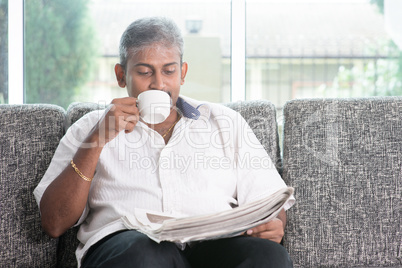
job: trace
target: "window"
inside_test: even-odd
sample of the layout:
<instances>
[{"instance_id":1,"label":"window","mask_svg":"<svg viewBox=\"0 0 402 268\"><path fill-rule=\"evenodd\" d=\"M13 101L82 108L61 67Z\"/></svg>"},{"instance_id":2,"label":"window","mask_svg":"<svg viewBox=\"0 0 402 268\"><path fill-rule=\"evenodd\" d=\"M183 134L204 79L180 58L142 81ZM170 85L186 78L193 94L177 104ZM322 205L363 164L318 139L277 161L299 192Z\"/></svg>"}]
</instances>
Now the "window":
<instances>
[{"instance_id":1,"label":"window","mask_svg":"<svg viewBox=\"0 0 402 268\"><path fill-rule=\"evenodd\" d=\"M136 19L146 16L166 16L174 19L182 31L185 41L184 60L188 62L189 66L186 82L182 88L182 94L190 97L218 102L230 100L230 31L231 5L230 1L165 1L91 0L75 0L68 3L64 0L42 1L25 1L25 88L25 102L30 103L41 102L54 103L66 107L73 101L110 102L113 98L127 95L126 90L118 87L114 73L114 65L119 62L118 47L121 35L127 26Z\"/></svg>"},{"instance_id":2,"label":"window","mask_svg":"<svg viewBox=\"0 0 402 268\"><path fill-rule=\"evenodd\" d=\"M66 107L73 101L109 102L114 97L126 96L126 91L117 86L114 76L114 66L118 61L118 43L122 32L131 21L144 16L165 16L173 18L182 30L185 40L185 51L184 60L189 63L189 70L182 94L196 99L223 102L247 99L268 99L280 110L288 99L310 97L351 97L383 95L402 95L402 67L401 52L392 41L384 25L383 0L182 0L176 1L146 0L74 0L70 1L58 0L46 1L0 0L0 22L9 20L14 33L7 45L7 23L0 23L0 103L34 103L39 102L54 103ZM15 45L21 43L18 38L24 32L24 48ZM8 55L14 60L7 63ZM18 27L23 20L24 27ZM24 78L19 77L24 72Z\"/></svg>"},{"instance_id":3,"label":"window","mask_svg":"<svg viewBox=\"0 0 402 268\"><path fill-rule=\"evenodd\" d=\"M384 16L379 8L384 1L367 1L363 0L337 1L323 0L319 1L285 0L247 0L247 31L246 42L247 46L246 89L247 99L270 99L280 111L287 100L298 98L327 97L356 97L394 95L402 95L402 66L400 58L401 53L396 45L392 43L384 25Z\"/></svg>"}]
</instances>

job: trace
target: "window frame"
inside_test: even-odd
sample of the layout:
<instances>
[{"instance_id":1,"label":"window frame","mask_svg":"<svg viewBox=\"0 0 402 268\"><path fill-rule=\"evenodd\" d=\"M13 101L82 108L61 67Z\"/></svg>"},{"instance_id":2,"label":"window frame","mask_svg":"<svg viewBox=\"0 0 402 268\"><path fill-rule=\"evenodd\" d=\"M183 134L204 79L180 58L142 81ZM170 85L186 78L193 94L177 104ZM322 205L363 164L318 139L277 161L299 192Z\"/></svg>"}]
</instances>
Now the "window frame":
<instances>
[{"instance_id":1,"label":"window frame","mask_svg":"<svg viewBox=\"0 0 402 268\"><path fill-rule=\"evenodd\" d=\"M24 50L23 46L24 42L23 38L24 36L24 20L23 16L24 12L23 5L24 0L15 0L11 1L8 1L8 48L8 76L9 74L8 82L8 104L23 104L24 102Z\"/></svg>"},{"instance_id":2,"label":"window frame","mask_svg":"<svg viewBox=\"0 0 402 268\"><path fill-rule=\"evenodd\" d=\"M9 35L9 60L8 71L9 75L8 100L9 104L24 104L24 81L25 77L24 72L24 0L14 0L8 2L8 12L9 16L8 25L9 33L14 33ZM237 101L245 100L246 92L245 82L246 80L246 34L245 30L246 26L246 0L232 0L231 3L231 88L230 101Z\"/></svg>"}]
</instances>

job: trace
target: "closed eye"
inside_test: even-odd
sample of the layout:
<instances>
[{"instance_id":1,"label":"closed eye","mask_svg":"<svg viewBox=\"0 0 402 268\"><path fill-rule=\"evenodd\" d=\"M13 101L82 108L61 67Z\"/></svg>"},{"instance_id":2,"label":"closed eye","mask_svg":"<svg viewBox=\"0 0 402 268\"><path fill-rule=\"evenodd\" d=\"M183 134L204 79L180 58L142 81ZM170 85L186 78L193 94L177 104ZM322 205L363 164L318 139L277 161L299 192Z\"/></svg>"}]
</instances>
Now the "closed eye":
<instances>
[{"instance_id":1,"label":"closed eye","mask_svg":"<svg viewBox=\"0 0 402 268\"><path fill-rule=\"evenodd\" d=\"M172 70L165 70L165 73L168 75L174 74L176 70L174 69Z\"/></svg>"},{"instance_id":2,"label":"closed eye","mask_svg":"<svg viewBox=\"0 0 402 268\"><path fill-rule=\"evenodd\" d=\"M138 72L139 75L144 75L145 76L151 74L151 72Z\"/></svg>"}]
</instances>

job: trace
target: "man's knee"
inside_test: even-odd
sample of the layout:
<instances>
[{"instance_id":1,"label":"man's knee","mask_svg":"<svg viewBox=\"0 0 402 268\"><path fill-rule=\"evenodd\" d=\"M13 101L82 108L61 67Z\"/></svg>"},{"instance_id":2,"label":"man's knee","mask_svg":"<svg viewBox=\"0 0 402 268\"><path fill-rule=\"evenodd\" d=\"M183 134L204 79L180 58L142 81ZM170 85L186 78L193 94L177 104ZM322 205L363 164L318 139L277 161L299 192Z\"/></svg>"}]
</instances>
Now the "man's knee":
<instances>
[{"instance_id":1,"label":"man's knee","mask_svg":"<svg viewBox=\"0 0 402 268\"><path fill-rule=\"evenodd\" d=\"M174 243L166 242L157 243L149 239L146 242L146 238L142 245L138 244L141 248L141 254L138 254L140 259L139 262L143 264L143 267L187 267L187 261L181 251ZM138 249L134 249L135 253Z\"/></svg>"},{"instance_id":2,"label":"man's knee","mask_svg":"<svg viewBox=\"0 0 402 268\"><path fill-rule=\"evenodd\" d=\"M288 253L285 248L281 245L275 242L268 240L263 239L259 239L259 240L253 248L253 249L248 252L247 262L249 262L250 267L293 267L293 264Z\"/></svg>"},{"instance_id":3,"label":"man's knee","mask_svg":"<svg viewBox=\"0 0 402 268\"><path fill-rule=\"evenodd\" d=\"M259 238L242 236L218 240L205 241L194 245L192 249L187 253L191 264L195 267L203 268L206 267L214 267L218 268L225 267L248 268L260 268L273 267L277 268L288 267L293 267L292 262L285 248L281 245L275 242Z\"/></svg>"},{"instance_id":4,"label":"man's knee","mask_svg":"<svg viewBox=\"0 0 402 268\"><path fill-rule=\"evenodd\" d=\"M114 236L100 245L89 257L85 262L90 265L87 267L92 267L90 263L99 263L93 267L127 267L131 266L140 267L187 267L186 261L182 254L175 244L167 242L163 242L159 244L153 241L146 236L136 231L125 231Z\"/></svg>"},{"instance_id":5,"label":"man's knee","mask_svg":"<svg viewBox=\"0 0 402 268\"><path fill-rule=\"evenodd\" d=\"M127 245L124 258L129 259L131 264L136 264L135 267L187 267L187 262L180 250L174 243L166 242L157 243L147 237L147 236L137 232L133 231L133 235L136 239L132 239L129 235L124 241Z\"/></svg>"}]
</instances>

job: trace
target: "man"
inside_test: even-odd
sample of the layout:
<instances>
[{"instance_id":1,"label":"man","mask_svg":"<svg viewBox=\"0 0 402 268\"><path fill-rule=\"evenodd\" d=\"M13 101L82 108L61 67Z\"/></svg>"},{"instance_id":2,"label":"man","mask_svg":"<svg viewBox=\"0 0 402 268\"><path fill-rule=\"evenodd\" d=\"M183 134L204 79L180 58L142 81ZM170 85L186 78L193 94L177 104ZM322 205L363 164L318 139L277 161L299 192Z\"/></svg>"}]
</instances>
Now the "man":
<instances>
[{"instance_id":1,"label":"man","mask_svg":"<svg viewBox=\"0 0 402 268\"><path fill-rule=\"evenodd\" d=\"M287 253L279 243L283 237L286 218L285 211L281 211L277 219L248 231L244 236L219 240L199 242L181 248L170 242L155 243L146 236L134 230L127 230L120 218L132 214L135 208L168 213L174 216L190 216L222 211L261 198L286 186L272 164L270 169L246 166L241 168L238 163L250 157L264 161L270 160L265 151L241 116L228 108L215 104L201 103L179 95L180 87L185 81L188 65L182 61L183 49L183 39L177 27L172 21L162 18L147 18L135 21L123 33L120 44L120 64L115 65L115 73L119 87L126 87L129 97L113 100L104 113L92 112L82 118L69 128L61 142L43 179L35 190L35 196L40 207L43 228L51 237L58 237L73 225L80 225L78 237L81 243L76 253L79 266L90 267L291 267L291 262ZM159 124L151 125L142 121L136 104L137 96L146 90L163 90L171 96L173 107L167 119ZM285 208L292 206L292 199Z\"/></svg>"}]
</instances>

